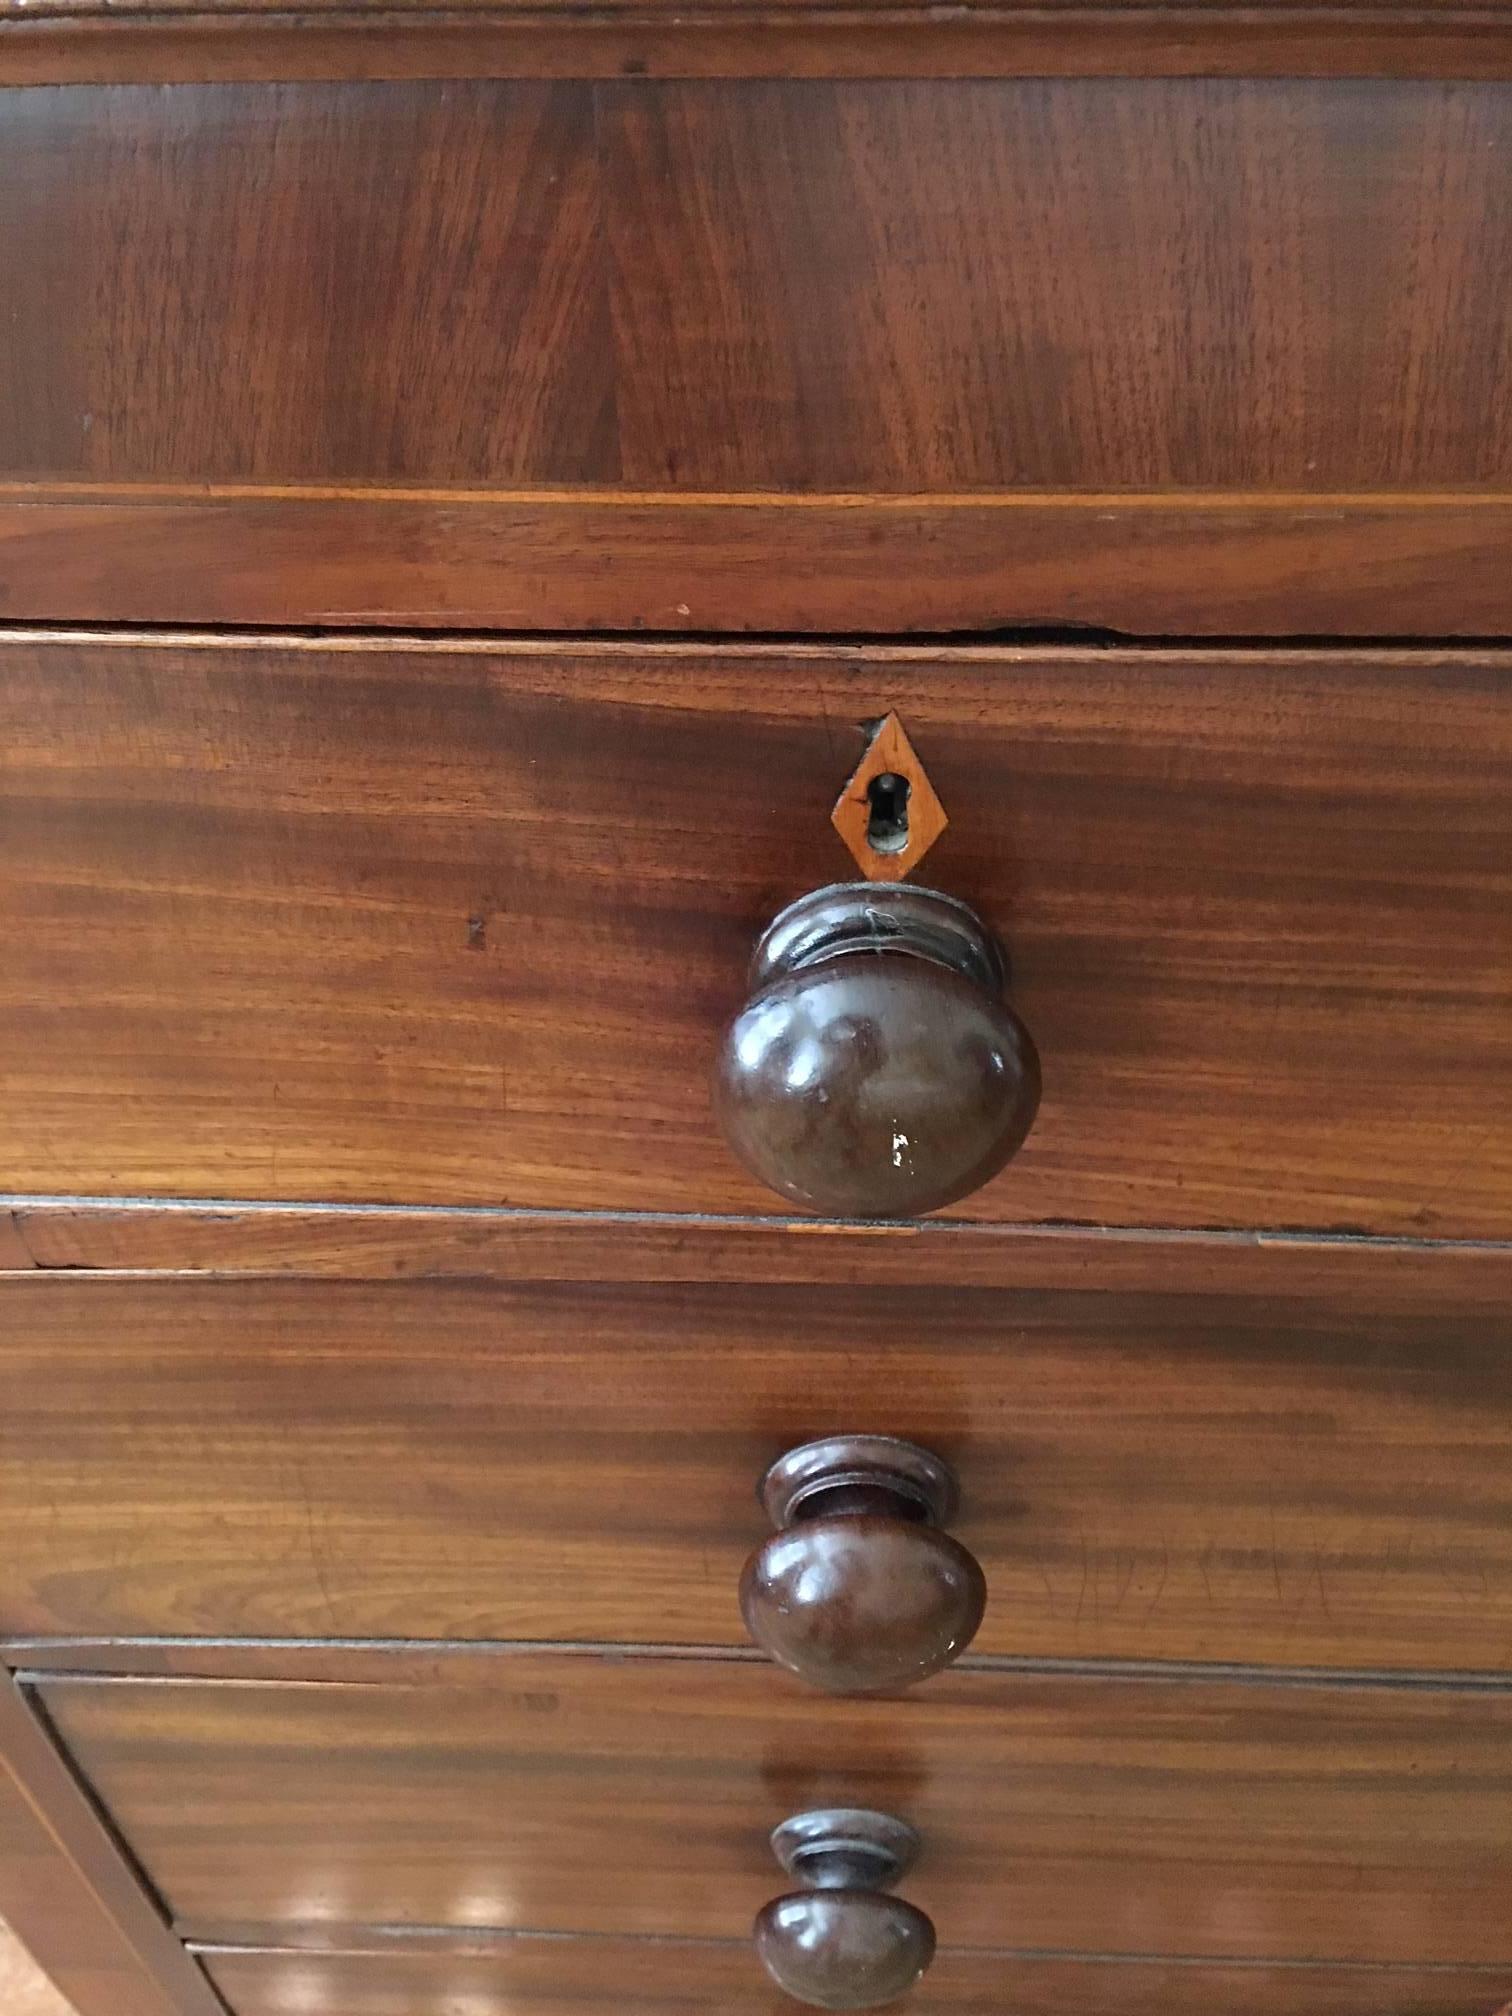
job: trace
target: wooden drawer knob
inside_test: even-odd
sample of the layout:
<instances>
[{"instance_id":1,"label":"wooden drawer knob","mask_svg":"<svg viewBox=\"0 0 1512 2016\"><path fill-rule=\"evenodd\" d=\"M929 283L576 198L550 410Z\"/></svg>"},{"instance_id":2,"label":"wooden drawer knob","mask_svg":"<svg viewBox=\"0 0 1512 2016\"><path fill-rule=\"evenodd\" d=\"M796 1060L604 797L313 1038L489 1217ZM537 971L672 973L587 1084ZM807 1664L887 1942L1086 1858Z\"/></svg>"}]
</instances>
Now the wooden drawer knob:
<instances>
[{"instance_id":1,"label":"wooden drawer knob","mask_svg":"<svg viewBox=\"0 0 1512 2016\"><path fill-rule=\"evenodd\" d=\"M742 1612L752 1637L780 1663L815 1685L836 1693L860 1693L909 1685L945 1667L970 1644L985 1608L985 1581L975 1557L940 1528L953 1516L958 1496L952 1472L938 1457L908 1442L885 1436L838 1436L803 1445L781 1457L762 1480L761 1497L777 1531L752 1554L743 1571L740 1592Z\"/></svg>"},{"instance_id":2,"label":"wooden drawer knob","mask_svg":"<svg viewBox=\"0 0 1512 2016\"><path fill-rule=\"evenodd\" d=\"M905 1823L885 1814L859 1809L824 1809L797 1815L775 1829L771 1842L780 1864L806 1888L771 1901L757 1916L754 1931L756 1950L770 1977L787 1993L805 2004L832 2010L872 2009L892 2001L917 1982L934 1955L936 1933L930 1920L920 1909L885 1893L906 1871L918 1852L918 1838Z\"/></svg>"},{"instance_id":3,"label":"wooden drawer knob","mask_svg":"<svg viewBox=\"0 0 1512 2016\"><path fill-rule=\"evenodd\" d=\"M1029 1132L1041 1095L1039 1061L1028 1031L1001 998L1005 965L997 943L966 904L929 889L860 882L821 889L788 906L765 932L754 955L750 996L725 1033L715 1072L715 1108L732 1148L751 1173L783 1197L807 1209L838 1216L899 1217L935 1210L977 1190L1006 1164Z\"/></svg>"}]
</instances>

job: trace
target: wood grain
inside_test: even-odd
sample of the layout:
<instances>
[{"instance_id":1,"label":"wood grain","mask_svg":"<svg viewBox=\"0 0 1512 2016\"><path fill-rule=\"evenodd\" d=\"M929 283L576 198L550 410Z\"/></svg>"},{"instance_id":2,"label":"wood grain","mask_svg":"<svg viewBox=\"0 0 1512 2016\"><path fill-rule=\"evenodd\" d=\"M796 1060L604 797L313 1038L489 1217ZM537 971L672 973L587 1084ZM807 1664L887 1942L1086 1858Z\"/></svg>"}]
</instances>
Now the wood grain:
<instances>
[{"instance_id":1,"label":"wood grain","mask_svg":"<svg viewBox=\"0 0 1512 2016\"><path fill-rule=\"evenodd\" d=\"M794 1236L711 1243L673 1225L624 1235L596 1223L570 1248L517 1241L500 1263L516 1280L91 1279L36 1270L0 1280L0 1630L9 1635L595 1640L745 1646L736 1592L744 1556L767 1534L755 1483L782 1450L827 1432L895 1432L934 1448L958 1468L965 1503L954 1529L987 1570L982 1653L1504 1671L1512 1657L1512 1497L1503 1456L1512 1377L1503 1349L1512 1254L1225 1248L1222 1244Z\"/></svg>"},{"instance_id":2,"label":"wood grain","mask_svg":"<svg viewBox=\"0 0 1512 2016\"><path fill-rule=\"evenodd\" d=\"M7 1919L72 2005L76 2016L219 2016L220 2004L201 1971L164 1925L153 1900L120 1855L115 1841L93 1810L8 1674L0 1674L0 1891ZM26 2006L7 2001L8 2016L25 2016Z\"/></svg>"},{"instance_id":3,"label":"wood grain","mask_svg":"<svg viewBox=\"0 0 1512 2016\"><path fill-rule=\"evenodd\" d=\"M603 121L617 174L607 198L610 242L635 242L614 291L620 441L627 479L675 486L900 489L1153 485L1315 489L1499 482L1512 466L1512 326L1484 263L1512 261L1512 166L1500 170L1512 99L1496 88L1085 80L948 85L603 87ZM1460 311L1449 327L1435 306L1450 291Z\"/></svg>"},{"instance_id":4,"label":"wood grain","mask_svg":"<svg viewBox=\"0 0 1512 2016\"><path fill-rule=\"evenodd\" d=\"M909 1698L827 1700L762 1667L677 1661L606 1662L548 1654L507 1662L495 1687L403 1688L58 1679L39 1692L63 1738L190 1937L212 1939L249 1924L350 1923L745 1937L754 1910L783 1886L765 1836L785 1815L814 1805L855 1803L904 1814L927 1844L907 1893L935 1919L943 1946L1094 1950L1199 1956L1506 1964L1505 1804L1512 1787L1512 1696L1398 1687L1297 1688L948 1673Z\"/></svg>"},{"instance_id":5,"label":"wood grain","mask_svg":"<svg viewBox=\"0 0 1512 2016\"><path fill-rule=\"evenodd\" d=\"M961 1209L975 1218L1504 1235L1512 1219L1512 729L1505 654L658 647L153 639L12 635L0 649L0 917L9 953L0 981L0 1164L17 1190L751 1212L775 1201L739 1171L712 1124L705 1077L760 928L791 898L848 870L828 813L862 746L861 724L896 706L951 817L928 872L1003 935L1013 964L1012 997L1042 1052L1046 1097L1033 1135L1008 1172Z\"/></svg>"},{"instance_id":6,"label":"wood grain","mask_svg":"<svg viewBox=\"0 0 1512 2016\"><path fill-rule=\"evenodd\" d=\"M660 7L483 4L363 6L319 4L297 14L276 6L240 7L213 0L103 8L89 0L59 0L57 7L7 0L0 7L0 81L11 84L489 77L776 77L1223 76L1507 79L1512 73L1512 38L1504 5L1348 4L1196 4L992 6L969 1L947 12L924 6L738 4L670 12Z\"/></svg>"},{"instance_id":7,"label":"wood grain","mask_svg":"<svg viewBox=\"0 0 1512 2016\"><path fill-rule=\"evenodd\" d=\"M233 1948L204 1950L203 1961L237 2016L406 2016L456 2000L473 2016L576 2016L577 2011L651 2012L651 2016L702 2016L712 2004L725 2016L787 2016L791 2008L759 1977L746 1947L622 1940L550 1941L515 1938L486 1952L428 1951L390 1940L359 1951L317 1953ZM1208 2016L1216 2008L1228 2016L1490 2016L1512 1975L1472 1970L1343 1969L1057 1960L946 1951L935 1958L926 1990L928 2005L973 2016L1090 2016Z\"/></svg>"},{"instance_id":8,"label":"wood grain","mask_svg":"<svg viewBox=\"0 0 1512 2016\"><path fill-rule=\"evenodd\" d=\"M950 497L694 496L686 493L403 491L396 488L28 484L0 485L0 613L12 619L380 627L849 633L960 632L1065 623L1162 636L1485 637L1512 632L1512 498L1503 492L1295 494L1001 492Z\"/></svg>"},{"instance_id":9,"label":"wood grain","mask_svg":"<svg viewBox=\"0 0 1512 2016\"><path fill-rule=\"evenodd\" d=\"M8 184L0 213L0 250L24 307L0 335L0 464L7 469L205 476L427 473L547 481L616 474L600 187L592 149L592 97L568 85L520 83L394 92L362 86L293 90L20 92L8 107L0 154Z\"/></svg>"},{"instance_id":10,"label":"wood grain","mask_svg":"<svg viewBox=\"0 0 1512 2016\"><path fill-rule=\"evenodd\" d=\"M490 81L37 89L17 96L0 137L0 250L22 308L0 333L0 384L25 389L0 406L0 472L116 481L489 483L896 493L1073 487L1359 491L1505 484L1512 471L1512 328L1497 281L1512 257L1512 94L1499 84L1238 79L960 79L956 80Z\"/></svg>"}]
</instances>

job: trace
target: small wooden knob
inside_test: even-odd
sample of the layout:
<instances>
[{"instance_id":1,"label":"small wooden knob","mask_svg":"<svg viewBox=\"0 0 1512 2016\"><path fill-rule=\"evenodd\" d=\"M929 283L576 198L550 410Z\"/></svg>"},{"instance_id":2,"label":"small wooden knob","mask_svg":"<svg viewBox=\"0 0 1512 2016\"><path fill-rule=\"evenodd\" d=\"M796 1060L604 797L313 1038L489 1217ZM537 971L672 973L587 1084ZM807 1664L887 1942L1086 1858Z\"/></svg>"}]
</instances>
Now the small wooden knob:
<instances>
[{"instance_id":1,"label":"small wooden knob","mask_svg":"<svg viewBox=\"0 0 1512 2016\"><path fill-rule=\"evenodd\" d=\"M930 889L861 882L820 889L788 907L763 934L752 965L750 997L728 1028L717 1061L714 1088L717 1115L735 1153L751 1172L781 1196L807 1209L839 1216L900 1217L938 1209L977 1190L1006 1164L1030 1131L1040 1097L1040 1062L1027 1030L1001 998L1005 970L1000 947L966 905Z\"/></svg>"},{"instance_id":2,"label":"small wooden knob","mask_svg":"<svg viewBox=\"0 0 1512 2016\"><path fill-rule=\"evenodd\" d=\"M872 2009L892 2001L911 1987L928 1967L935 1949L934 1927L923 1911L884 1892L905 1873L918 1852L917 1835L900 1819L863 1809L824 1809L796 1816L775 1829L771 1844L783 1867L808 1887L772 1901L758 1914L753 1931L757 1953L771 1978L790 1996L812 2006L833 2010Z\"/></svg>"},{"instance_id":3,"label":"small wooden knob","mask_svg":"<svg viewBox=\"0 0 1512 2016\"><path fill-rule=\"evenodd\" d=\"M957 1497L954 1475L940 1459L911 1443L884 1436L840 1436L804 1445L782 1456L762 1480L761 1495L777 1531L747 1560L739 1588L742 1611L751 1636L780 1663L815 1685L837 1694L869 1692L909 1685L945 1667L971 1643L985 1608L985 1579L973 1555L940 1528L953 1516Z\"/></svg>"}]
</instances>

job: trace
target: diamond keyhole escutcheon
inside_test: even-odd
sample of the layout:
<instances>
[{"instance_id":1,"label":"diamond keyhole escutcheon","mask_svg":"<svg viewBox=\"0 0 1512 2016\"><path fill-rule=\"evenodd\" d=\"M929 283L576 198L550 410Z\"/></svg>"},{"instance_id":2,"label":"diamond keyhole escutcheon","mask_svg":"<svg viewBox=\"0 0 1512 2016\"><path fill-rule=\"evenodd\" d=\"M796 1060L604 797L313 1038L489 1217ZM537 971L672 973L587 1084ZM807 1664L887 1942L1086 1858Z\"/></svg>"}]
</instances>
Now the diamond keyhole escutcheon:
<instances>
[{"instance_id":1,"label":"diamond keyhole escutcheon","mask_svg":"<svg viewBox=\"0 0 1512 2016\"><path fill-rule=\"evenodd\" d=\"M862 758L844 788L830 816L834 826L868 881L903 881L919 863L948 825L948 817L897 715L891 712L876 724Z\"/></svg>"}]
</instances>

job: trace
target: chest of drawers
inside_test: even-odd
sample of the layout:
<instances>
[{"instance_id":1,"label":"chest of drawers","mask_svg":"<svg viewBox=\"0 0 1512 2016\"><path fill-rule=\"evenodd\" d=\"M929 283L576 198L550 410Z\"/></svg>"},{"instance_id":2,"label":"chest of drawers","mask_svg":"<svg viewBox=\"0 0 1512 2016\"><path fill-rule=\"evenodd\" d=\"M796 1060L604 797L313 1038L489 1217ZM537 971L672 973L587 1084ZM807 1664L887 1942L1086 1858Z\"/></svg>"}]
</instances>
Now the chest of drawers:
<instances>
[{"instance_id":1,"label":"chest of drawers","mask_svg":"<svg viewBox=\"0 0 1512 2016\"><path fill-rule=\"evenodd\" d=\"M0 1906L85 2016L774 2016L800 2003L963 2016L1490 2016L1512 1998L1512 1507L1512 10L1395 4L1004 6L308 5L0 0Z\"/></svg>"}]
</instances>

